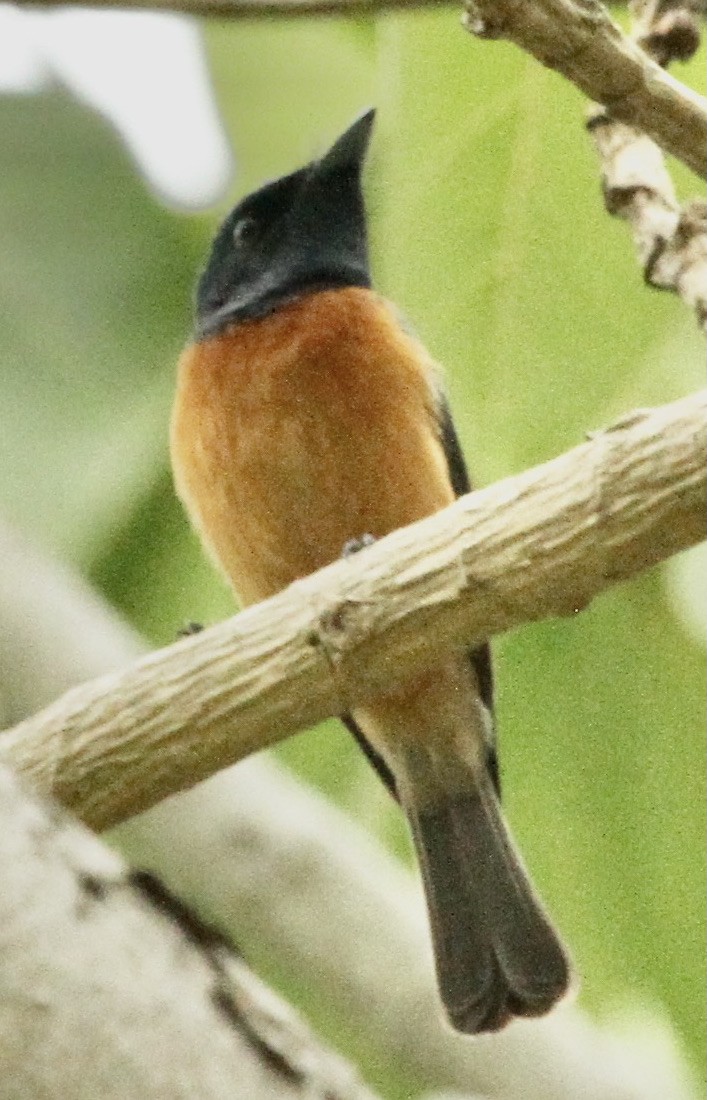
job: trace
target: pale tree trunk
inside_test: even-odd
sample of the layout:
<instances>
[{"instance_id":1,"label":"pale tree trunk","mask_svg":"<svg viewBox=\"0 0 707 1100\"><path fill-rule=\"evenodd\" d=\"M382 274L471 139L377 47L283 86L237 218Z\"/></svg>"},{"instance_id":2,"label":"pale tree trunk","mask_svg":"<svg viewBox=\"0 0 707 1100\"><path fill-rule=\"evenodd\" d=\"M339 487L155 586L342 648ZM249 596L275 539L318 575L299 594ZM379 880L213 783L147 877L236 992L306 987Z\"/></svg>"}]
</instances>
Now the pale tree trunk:
<instances>
[{"instance_id":1,"label":"pale tree trunk","mask_svg":"<svg viewBox=\"0 0 707 1100\"><path fill-rule=\"evenodd\" d=\"M121 859L56 806L39 804L5 768L0 767L0 1096L5 1100L249 1100L375 1100L349 1066L322 1046L288 1007L267 990L219 937L201 923L148 876L131 874Z\"/></svg>"},{"instance_id":2,"label":"pale tree trunk","mask_svg":"<svg viewBox=\"0 0 707 1100\"><path fill-rule=\"evenodd\" d=\"M415 879L345 815L262 757L229 770L126 824L112 836L138 866L149 866L182 896L199 902L200 908L248 950L270 959L274 968L307 991L307 1000L325 1015L330 1011L356 1048L369 1050L382 1076L406 1076L430 1087L451 1088L503 1100L566 1100L568 1095L588 1100L686 1100L692 1093L668 1028L655 1018L630 1039L599 1028L571 1005L538 1024L516 1024L505 1033L477 1044L457 1037L441 1021L421 892ZM0 530L0 654L5 721L17 721L72 684L132 662L142 647L139 639L70 572L43 559L19 539Z\"/></svg>"}]
</instances>

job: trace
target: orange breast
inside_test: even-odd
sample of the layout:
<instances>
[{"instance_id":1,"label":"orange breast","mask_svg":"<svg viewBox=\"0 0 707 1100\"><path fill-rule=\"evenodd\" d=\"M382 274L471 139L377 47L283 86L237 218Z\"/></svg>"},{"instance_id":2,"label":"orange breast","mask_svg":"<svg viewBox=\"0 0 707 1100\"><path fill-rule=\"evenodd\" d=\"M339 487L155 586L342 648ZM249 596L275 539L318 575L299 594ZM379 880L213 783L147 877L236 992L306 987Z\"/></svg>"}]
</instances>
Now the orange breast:
<instances>
[{"instance_id":1,"label":"orange breast","mask_svg":"<svg viewBox=\"0 0 707 1100\"><path fill-rule=\"evenodd\" d=\"M338 557L347 541L367 533L378 537L441 508L454 499L435 423L434 366L421 345L402 331L392 310L372 292L357 287L311 294L267 317L236 325L226 333L187 348L181 358L171 433L171 450L177 488L203 540L244 603L260 600Z\"/></svg>"}]
</instances>

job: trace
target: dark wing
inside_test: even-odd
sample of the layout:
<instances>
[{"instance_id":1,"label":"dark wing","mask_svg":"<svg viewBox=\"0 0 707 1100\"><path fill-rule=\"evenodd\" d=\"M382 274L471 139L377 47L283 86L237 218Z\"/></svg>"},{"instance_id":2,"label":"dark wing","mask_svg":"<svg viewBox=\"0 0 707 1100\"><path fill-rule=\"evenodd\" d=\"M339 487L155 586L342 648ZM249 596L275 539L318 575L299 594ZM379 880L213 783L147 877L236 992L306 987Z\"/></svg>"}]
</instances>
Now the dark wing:
<instances>
[{"instance_id":1,"label":"dark wing","mask_svg":"<svg viewBox=\"0 0 707 1100\"><path fill-rule=\"evenodd\" d=\"M451 484L457 498L471 491L471 482L446 397L442 391L438 393L438 415L440 438L447 462ZM490 646L485 643L469 651L469 657L478 682L481 699L490 714L493 724L493 677ZM351 716L346 715L341 719L354 737L390 793L397 798L394 776L383 759L369 744ZM500 797L500 777L495 741L488 745L487 764L496 790Z\"/></svg>"},{"instance_id":2,"label":"dark wing","mask_svg":"<svg viewBox=\"0 0 707 1100\"><path fill-rule=\"evenodd\" d=\"M353 736L370 763L392 796L399 801L396 786L395 777L383 758L372 747L354 720L349 714L341 717L342 722Z\"/></svg>"},{"instance_id":3,"label":"dark wing","mask_svg":"<svg viewBox=\"0 0 707 1100\"><path fill-rule=\"evenodd\" d=\"M438 410L440 437L446 458L452 486L456 497L464 495L472 490L471 482L445 394L440 391L438 397ZM478 681L481 699L490 714L493 724L493 676L490 646L485 643L469 651L469 657ZM500 797L500 779L498 761L495 740L488 747L488 766L497 792Z\"/></svg>"}]
</instances>

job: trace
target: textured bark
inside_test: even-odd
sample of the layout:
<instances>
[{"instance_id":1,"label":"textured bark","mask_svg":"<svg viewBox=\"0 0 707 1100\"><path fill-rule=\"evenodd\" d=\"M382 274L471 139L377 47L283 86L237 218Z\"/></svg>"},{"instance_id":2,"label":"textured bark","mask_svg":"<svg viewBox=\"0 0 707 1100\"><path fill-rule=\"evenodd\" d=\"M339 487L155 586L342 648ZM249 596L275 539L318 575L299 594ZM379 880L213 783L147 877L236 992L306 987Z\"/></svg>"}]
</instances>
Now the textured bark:
<instances>
[{"instance_id":1,"label":"textured bark","mask_svg":"<svg viewBox=\"0 0 707 1100\"><path fill-rule=\"evenodd\" d=\"M661 149L646 135L620 121L607 108L594 106L589 110L588 123L600 161L602 187L607 212L625 220L631 228L637 255L646 283L654 288L674 292L695 312L699 324L704 328L707 323L707 208L704 202L691 201L681 209ZM631 37L661 65L690 58L699 45L700 23L691 3L684 0L633 0L631 7L635 18Z\"/></svg>"},{"instance_id":2,"label":"textured bark","mask_svg":"<svg viewBox=\"0 0 707 1100\"><path fill-rule=\"evenodd\" d=\"M434 981L429 937L420 888L411 874L345 814L261 755L128 822L110 838L137 864L155 869L181 896L194 899L249 952L249 945L302 990L321 1016L330 1013L350 1049L364 1050L382 1077L401 1078L401 1066L412 1081L514 1100L566 1100L568 1085L585 1100L686 1100L694 1095L665 1021L655 1016L620 1036L598 1026L570 1004L540 1024L518 1025L487 1041L470 1043L453 1034L442 1022ZM0 702L16 720L38 709L60 690L133 659L142 648L139 639L72 574L0 528Z\"/></svg>"},{"instance_id":3,"label":"textured bark","mask_svg":"<svg viewBox=\"0 0 707 1100\"><path fill-rule=\"evenodd\" d=\"M655 140L667 152L673 154L702 178L707 164L707 100L669 75L617 26L598 0L466 0L465 24L472 33L483 38L502 38L513 42L548 67L557 70L596 102L606 107L616 119L633 126Z\"/></svg>"},{"instance_id":4,"label":"textured bark","mask_svg":"<svg viewBox=\"0 0 707 1100\"><path fill-rule=\"evenodd\" d=\"M707 323L707 209L703 202L693 202L680 209L660 150L652 140L604 113L591 117L588 124L601 162L602 187L608 212L627 221L632 231L637 255L646 283L656 288L675 292L693 310L701 327Z\"/></svg>"},{"instance_id":5,"label":"textured bark","mask_svg":"<svg viewBox=\"0 0 707 1100\"><path fill-rule=\"evenodd\" d=\"M0 768L0 1097L9 1100L114 1100L310 1100L375 1100L348 1064L323 1047L289 1008L262 985L224 941L147 875L130 873L121 858L52 806L41 806L25 792L7 769Z\"/></svg>"},{"instance_id":6,"label":"textured bark","mask_svg":"<svg viewBox=\"0 0 707 1100\"><path fill-rule=\"evenodd\" d=\"M497 633L547 617L576 614L603 590L704 539L707 396L702 393L657 409L636 411L580 446L550 462L460 499L451 507L293 585L279 595L199 634L150 655L126 670L76 688L43 711L0 736L0 756L96 829L116 824L223 767L324 718L349 711L353 704L423 667L443 649L474 644Z\"/></svg>"}]
</instances>

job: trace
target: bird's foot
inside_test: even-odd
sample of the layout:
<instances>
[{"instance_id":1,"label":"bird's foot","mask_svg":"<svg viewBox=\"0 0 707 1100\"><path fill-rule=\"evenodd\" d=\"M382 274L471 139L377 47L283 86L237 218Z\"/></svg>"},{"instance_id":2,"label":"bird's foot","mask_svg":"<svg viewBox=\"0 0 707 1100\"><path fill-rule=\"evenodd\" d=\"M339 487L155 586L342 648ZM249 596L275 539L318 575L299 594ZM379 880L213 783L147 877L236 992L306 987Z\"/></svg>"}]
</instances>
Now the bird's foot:
<instances>
[{"instance_id":1,"label":"bird's foot","mask_svg":"<svg viewBox=\"0 0 707 1100\"><path fill-rule=\"evenodd\" d=\"M201 632L204 630L204 625L200 623L192 621L187 621L177 632L177 639L185 638Z\"/></svg>"},{"instance_id":2,"label":"bird's foot","mask_svg":"<svg viewBox=\"0 0 707 1100\"><path fill-rule=\"evenodd\" d=\"M369 533L366 533L361 536L347 541L344 545L342 551L342 557L347 558L374 544L376 540L374 536Z\"/></svg>"}]
</instances>

